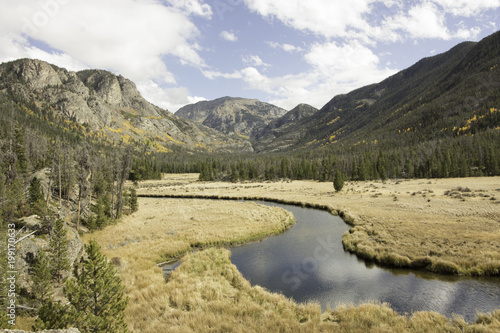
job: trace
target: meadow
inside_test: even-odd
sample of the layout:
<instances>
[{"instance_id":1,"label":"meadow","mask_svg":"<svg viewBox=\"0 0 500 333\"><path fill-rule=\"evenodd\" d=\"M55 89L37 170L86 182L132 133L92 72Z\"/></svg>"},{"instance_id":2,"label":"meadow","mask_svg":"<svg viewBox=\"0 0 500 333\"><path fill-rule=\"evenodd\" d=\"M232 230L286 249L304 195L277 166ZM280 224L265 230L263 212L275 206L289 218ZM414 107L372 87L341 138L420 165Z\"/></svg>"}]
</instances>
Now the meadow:
<instances>
[{"instance_id":1,"label":"meadow","mask_svg":"<svg viewBox=\"0 0 500 333\"><path fill-rule=\"evenodd\" d=\"M260 199L320 208L342 216L353 228L343 238L344 247L362 258L393 267L404 267L422 269L444 274L480 276L487 275L500 275L500 177L438 179L422 180L391 180L384 182L347 182L342 192L335 192L331 183L304 181L265 183L198 183L193 175L190 181L185 174L184 183L174 182L167 178L163 183L145 183L138 191L139 195L186 197L233 198Z\"/></svg>"},{"instance_id":2,"label":"meadow","mask_svg":"<svg viewBox=\"0 0 500 333\"><path fill-rule=\"evenodd\" d=\"M479 315L476 323L467 323L459 317L449 319L433 312L418 312L402 317L385 304L346 305L322 312L318 304L299 304L279 294L271 293L258 286L252 287L231 263L230 253L225 247L261 239L289 228L293 223L293 217L282 209L245 202L222 200L198 200L190 197L266 199L322 208L340 215L354 227L344 237L344 247L362 256L389 265L402 262L401 266L424 262L419 268L452 274L494 275L500 264L500 199L500 178L479 178L347 183L342 192L334 192L332 184L307 181L264 183L223 183L197 182L197 175L172 175L162 180L139 183L138 194L144 196L177 196L185 199L172 199L141 197L139 211L124 218L120 223L85 237L98 240L106 254L117 266L131 301L125 313L129 327L133 332L155 332L167 330L174 332L331 332L494 332L500 330L500 311ZM158 263L182 256L182 262L166 282Z\"/></svg>"}]
</instances>

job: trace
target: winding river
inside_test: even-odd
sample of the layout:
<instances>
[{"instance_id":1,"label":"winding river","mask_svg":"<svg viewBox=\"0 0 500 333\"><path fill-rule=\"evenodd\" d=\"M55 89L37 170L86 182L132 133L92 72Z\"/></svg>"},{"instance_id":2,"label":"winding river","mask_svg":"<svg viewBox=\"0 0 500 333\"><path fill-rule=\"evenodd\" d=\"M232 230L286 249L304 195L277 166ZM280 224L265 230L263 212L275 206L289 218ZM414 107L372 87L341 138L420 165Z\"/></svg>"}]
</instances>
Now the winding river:
<instances>
[{"instance_id":1,"label":"winding river","mask_svg":"<svg viewBox=\"0 0 500 333\"><path fill-rule=\"evenodd\" d=\"M436 311L450 318L455 314L461 315L469 322L477 319L477 312L489 312L500 307L500 278L470 278L442 276L422 271L382 268L359 259L354 255L343 250L342 236L350 227L340 218L322 210L265 202L257 202L261 204L281 207L293 213L297 223L289 230L282 234L270 237L262 241L233 248L231 260L243 275L253 285L260 285L271 291L281 293L299 302L318 302L324 311L327 307L334 308L340 304L359 304L369 302L388 302L393 309L402 314L418 311Z\"/></svg>"}]
</instances>

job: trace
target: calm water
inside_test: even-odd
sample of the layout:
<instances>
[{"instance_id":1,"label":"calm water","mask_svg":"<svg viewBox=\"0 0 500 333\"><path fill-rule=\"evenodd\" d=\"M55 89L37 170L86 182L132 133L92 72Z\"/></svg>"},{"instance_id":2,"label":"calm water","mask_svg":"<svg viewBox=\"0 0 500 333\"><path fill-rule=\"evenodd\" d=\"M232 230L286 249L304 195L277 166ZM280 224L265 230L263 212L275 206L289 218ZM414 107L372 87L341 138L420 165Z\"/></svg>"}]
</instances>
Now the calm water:
<instances>
[{"instance_id":1,"label":"calm water","mask_svg":"<svg viewBox=\"0 0 500 333\"><path fill-rule=\"evenodd\" d=\"M323 309L341 304L358 304L372 301L387 302L397 311L402 314L422 310L438 312L448 317L457 314L461 315L468 321L475 321L477 312L489 312L500 307L500 278L487 278L477 279L453 277L445 277L420 271L385 269L372 264L368 264L343 250L341 237L349 228L342 219L324 211L287 205L263 202L258 203L281 207L293 213L297 222L291 229L280 235L270 237L262 241L231 249L233 262L244 276L254 285L260 285L271 291L279 292L300 302L314 301L320 303Z\"/></svg>"}]
</instances>

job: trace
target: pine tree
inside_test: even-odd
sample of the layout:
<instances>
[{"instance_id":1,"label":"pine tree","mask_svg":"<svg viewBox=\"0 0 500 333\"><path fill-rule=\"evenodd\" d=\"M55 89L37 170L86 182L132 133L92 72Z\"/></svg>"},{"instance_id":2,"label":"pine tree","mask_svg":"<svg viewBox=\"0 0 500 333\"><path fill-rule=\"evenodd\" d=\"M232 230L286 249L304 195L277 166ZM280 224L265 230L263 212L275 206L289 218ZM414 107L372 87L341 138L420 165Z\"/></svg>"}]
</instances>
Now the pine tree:
<instances>
[{"instance_id":1,"label":"pine tree","mask_svg":"<svg viewBox=\"0 0 500 333\"><path fill-rule=\"evenodd\" d=\"M69 262L67 257L68 251L68 245L67 232L64 226L63 220L59 219L55 222L52 238L51 236L50 245L51 248L50 257L53 274L57 279L58 283L60 283L61 273L70 268Z\"/></svg>"},{"instance_id":2,"label":"pine tree","mask_svg":"<svg viewBox=\"0 0 500 333\"><path fill-rule=\"evenodd\" d=\"M28 163L25 144L24 135L22 130L20 129L16 129L15 132L16 143L15 147L15 151L17 159L17 165L20 172L24 174L28 171Z\"/></svg>"},{"instance_id":3,"label":"pine tree","mask_svg":"<svg viewBox=\"0 0 500 333\"><path fill-rule=\"evenodd\" d=\"M333 184L334 188L337 192L341 191L344 185L344 177L339 169L337 169L335 173Z\"/></svg>"},{"instance_id":4,"label":"pine tree","mask_svg":"<svg viewBox=\"0 0 500 333\"><path fill-rule=\"evenodd\" d=\"M73 315L74 321L73 325L77 327L81 332L127 332L127 326L124 320L124 311L128 303L128 298L124 294L124 287L112 263L108 262L107 258L101 253L99 245L95 241L91 240L89 244L85 246L86 256L82 258L80 264L75 266L73 279L68 280L64 289L70 303L70 311Z\"/></svg>"},{"instance_id":5,"label":"pine tree","mask_svg":"<svg viewBox=\"0 0 500 333\"><path fill-rule=\"evenodd\" d=\"M96 204L93 210L96 215L95 218L95 224L96 228L101 229L107 225L111 216L110 217L111 207L111 202L110 202L108 194L107 195L106 193L101 195L98 199Z\"/></svg>"},{"instance_id":6,"label":"pine tree","mask_svg":"<svg viewBox=\"0 0 500 333\"><path fill-rule=\"evenodd\" d=\"M123 186L130 173L132 165L132 153L130 149L127 149L122 155L117 163L116 178L117 182L116 189L116 214L115 216L117 219L121 217L123 208Z\"/></svg>"},{"instance_id":7,"label":"pine tree","mask_svg":"<svg viewBox=\"0 0 500 333\"><path fill-rule=\"evenodd\" d=\"M29 189L28 188L29 197L28 201L30 206L31 212L32 213L40 215L45 215L46 205L43 194L40 181L37 177L33 177L31 181Z\"/></svg>"},{"instance_id":8,"label":"pine tree","mask_svg":"<svg viewBox=\"0 0 500 333\"><path fill-rule=\"evenodd\" d=\"M6 221L10 221L15 218L19 218L28 215L29 210L26 204L25 196L23 190L24 183L20 177L17 177L13 182L8 192L7 197L7 201L4 207L4 215Z\"/></svg>"},{"instance_id":9,"label":"pine tree","mask_svg":"<svg viewBox=\"0 0 500 333\"><path fill-rule=\"evenodd\" d=\"M54 302L49 299L38 309L38 317L33 325L32 330L37 331L57 329L67 329L74 320L71 313L69 313L67 305L63 305L60 301L58 302Z\"/></svg>"},{"instance_id":10,"label":"pine tree","mask_svg":"<svg viewBox=\"0 0 500 333\"><path fill-rule=\"evenodd\" d=\"M130 209L132 212L136 212L137 211L139 207L137 193L135 189L136 188L131 188L130 191Z\"/></svg>"},{"instance_id":11,"label":"pine tree","mask_svg":"<svg viewBox=\"0 0 500 333\"><path fill-rule=\"evenodd\" d=\"M32 294L35 299L36 305L40 305L44 304L48 300L49 300L52 294L52 282L51 284L52 275L50 270L49 259L46 255L44 250L40 250L38 254L36 262L33 267L32 278Z\"/></svg>"}]
</instances>

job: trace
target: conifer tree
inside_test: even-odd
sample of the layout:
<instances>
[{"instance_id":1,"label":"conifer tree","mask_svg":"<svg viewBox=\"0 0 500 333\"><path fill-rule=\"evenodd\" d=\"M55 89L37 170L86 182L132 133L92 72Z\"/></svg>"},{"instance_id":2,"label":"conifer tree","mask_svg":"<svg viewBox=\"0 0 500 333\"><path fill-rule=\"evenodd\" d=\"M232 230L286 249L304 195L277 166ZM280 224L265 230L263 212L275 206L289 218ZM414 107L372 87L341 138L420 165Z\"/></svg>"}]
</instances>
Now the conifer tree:
<instances>
[{"instance_id":1,"label":"conifer tree","mask_svg":"<svg viewBox=\"0 0 500 333\"><path fill-rule=\"evenodd\" d=\"M23 132L21 129L16 129L15 132L16 143L15 147L15 151L17 159L17 165L20 172L24 174L28 171L28 162L27 157L24 137Z\"/></svg>"},{"instance_id":2,"label":"conifer tree","mask_svg":"<svg viewBox=\"0 0 500 333\"><path fill-rule=\"evenodd\" d=\"M29 198L28 201L30 206L31 212L40 215L44 215L44 213L46 206L40 180L35 176L31 181L30 186L28 190L29 194Z\"/></svg>"},{"instance_id":3,"label":"conifer tree","mask_svg":"<svg viewBox=\"0 0 500 333\"><path fill-rule=\"evenodd\" d=\"M137 211L139 207L137 193L135 189L136 188L131 188L130 191L130 208L131 212L135 212Z\"/></svg>"},{"instance_id":4,"label":"conifer tree","mask_svg":"<svg viewBox=\"0 0 500 333\"><path fill-rule=\"evenodd\" d=\"M53 233L50 242L51 249L50 256L53 276L57 278L58 283L60 283L61 273L70 268L69 262L67 257L68 251L68 245L67 232L64 226L63 220L59 219L55 222Z\"/></svg>"},{"instance_id":5,"label":"conifer tree","mask_svg":"<svg viewBox=\"0 0 500 333\"><path fill-rule=\"evenodd\" d=\"M54 302L49 299L38 309L38 317L32 327L34 331L50 330L55 329L65 329L69 327L74 320L71 313L69 313L67 305L63 305L60 301L58 302Z\"/></svg>"},{"instance_id":6,"label":"conifer tree","mask_svg":"<svg viewBox=\"0 0 500 333\"><path fill-rule=\"evenodd\" d=\"M33 267L32 280L32 293L35 299L36 305L40 305L44 304L48 300L49 300L52 294L52 282L51 284L52 275L50 270L49 259L46 255L44 250L40 250L38 254L36 262Z\"/></svg>"},{"instance_id":7,"label":"conifer tree","mask_svg":"<svg viewBox=\"0 0 500 333\"><path fill-rule=\"evenodd\" d=\"M80 264L75 266L73 279L68 280L64 289L70 304L70 312L74 321L72 324L82 332L127 332L127 326L124 320L124 311L128 303L128 298L124 294L124 287L112 263L101 253L99 245L95 241L91 240L89 244L85 246L86 256L81 259Z\"/></svg>"},{"instance_id":8,"label":"conifer tree","mask_svg":"<svg viewBox=\"0 0 500 333\"><path fill-rule=\"evenodd\" d=\"M337 192L341 191L344 185L344 177L339 169L337 169L335 173L333 184L334 188Z\"/></svg>"},{"instance_id":9,"label":"conifer tree","mask_svg":"<svg viewBox=\"0 0 500 333\"><path fill-rule=\"evenodd\" d=\"M15 218L19 218L27 215L28 209L23 191L24 183L19 176L12 183L8 191L7 196L7 201L4 207L4 213L5 221L10 221Z\"/></svg>"}]
</instances>

